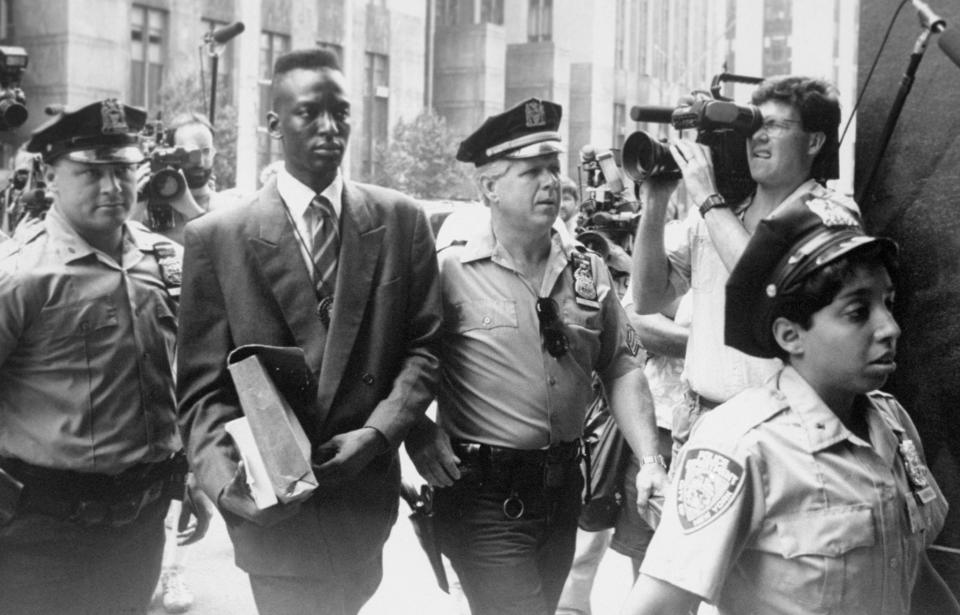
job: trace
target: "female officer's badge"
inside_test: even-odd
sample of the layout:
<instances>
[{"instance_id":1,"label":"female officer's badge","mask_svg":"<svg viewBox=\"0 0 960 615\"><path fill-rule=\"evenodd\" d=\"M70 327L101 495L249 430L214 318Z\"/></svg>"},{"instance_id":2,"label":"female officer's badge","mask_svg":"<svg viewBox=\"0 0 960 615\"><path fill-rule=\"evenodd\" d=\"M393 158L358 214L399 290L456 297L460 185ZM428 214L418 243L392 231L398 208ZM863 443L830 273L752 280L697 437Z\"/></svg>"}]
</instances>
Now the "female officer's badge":
<instances>
[{"instance_id":1,"label":"female officer's badge","mask_svg":"<svg viewBox=\"0 0 960 615\"><path fill-rule=\"evenodd\" d=\"M934 491L930 486L927 476L928 470L921 458L914 442L908 438L900 440L899 451L902 460L913 491L921 503L925 504L937 497Z\"/></svg>"},{"instance_id":2,"label":"female officer's badge","mask_svg":"<svg viewBox=\"0 0 960 615\"><path fill-rule=\"evenodd\" d=\"M744 468L725 455L709 449L691 449L685 454L678 485L677 509L679 519L685 533L692 533L711 522L731 506L742 482Z\"/></svg>"}]
</instances>

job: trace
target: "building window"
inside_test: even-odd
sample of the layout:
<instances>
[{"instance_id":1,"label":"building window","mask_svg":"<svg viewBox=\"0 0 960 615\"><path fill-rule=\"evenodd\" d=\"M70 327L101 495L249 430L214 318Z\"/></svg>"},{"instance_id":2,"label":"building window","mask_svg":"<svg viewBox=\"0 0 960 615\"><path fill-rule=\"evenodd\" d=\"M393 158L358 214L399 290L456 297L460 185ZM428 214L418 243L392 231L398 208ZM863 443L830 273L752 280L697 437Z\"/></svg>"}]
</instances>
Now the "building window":
<instances>
[{"instance_id":1,"label":"building window","mask_svg":"<svg viewBox=\"0 0 960 615\"><path fill-rule=\"evenodd\" d=\"M765 0L764 11L764 29L763 72L763 76L770 76L791 73L792 53L790 41L790 35L793 26L792 21L791 4L789 0Z\"/></svg>"},{"instance_id":2,"label":"building window","mask_svg":"<svg viewBox=\"0 0 960 615\"><path fill-rule=\"evenodd\" d=\"M613 108L613 132L612 147L616 149L621 149L626 138L627 128L627 123L626 104L614 103Z\"/></svg>"},{"instance_id":3,"label":"building window","mask_svg":"<svg viewBox=\"0 0 960 615\"><path fill-rule=\"evenodd\" d=\"M552 40L552 0L529 0L528 23L528 42L544 42Z\"/></svg>"},{"instance_id":4,"label":"building window","mask_svg":"<svg viewBox=\"0 0 960 615\"><path fill-rule=\"evenodd\" d=\"M233 101L232 80L232 68L234 64L234 50L235 44L229 44L224 45L219 57L218 64L218 100ZM227 25L227 22L221 22L216 20L203 18L201 21L203 25L204 32L212 32L216 29Z\"/></svg>"},{"instance_id":5,"label":"building window","mask_svg":"<svg viewBox=\"0 0 960 615\"><path fill-rule=\"evenodd\" d=\"M615 30L614 65L616 69L622 69L626 68L626 45L627 29L629 24L626 18L626 0L616 0L616 18L613 25Z\"/></svg>"},{"instance_id":6,"label":"building window","mask_svg":"<svg viewBox=\"0 0 960 615\"><path fill-rule=\"evenodd\" d=\"M480 21L483 23L489 23L499 25L503 25L504 15L504 11L503 0L482 0Z\"/></svg>"},{"instance_id":7,"label":"building window","mask_svg":"<svg viewBox=\"0 0 960 615\"><path fill-rule=\"evenodd\" d=\"M5 41L12 40L14 36L13 23L12 0L0 0L0 41Z\"/></svg>"},{"instance_id":8,"label":"building window","mask_svg":"<svg viewBox=\"0 0 960 615\"><path fill-rule=\"evenodd\" d=\"M637 53L637 67L639 72L646 75L649 71L647 64L649 39L651 38L647 35L650 20L649 13L648 0L639 0L638 11L638 23L637 32L638 36Z\"/></svg>"},{"instance_id":9,"label":"building window","mask_svg":"<svg viewBox=\"0 0 960 615\"><path fill-rule=\"evenodd\" d=\"M261 124L258 128L258 169L262 170L266 166L282 157L281 143L277 140L270 137L266 121L266 113L272 109L271 84L274 60L280 55L290 50L290 37L287 35L264 31L260 35L260 67L258 84L259 90L259 114Z\"/></svg>"},{"instance_id":10,"label":"building window","mask_svg":"<svg viewBox=\"0 0 960 615\"><path fill-rule=\"evenodd\" d=\"M440 26L455 26L460 22L459 17L459 0L437 0L436 5L436 24Z\"/></svg>"},{"instance_id":11,"label":"building window","mask_svg":"<svg viewBox=\"0 0 960 615\"><path fill-rule=\"evenodd\" d=\"M362 172L367 179L372 179L377 170L376 148L378 144L387 144L389 135L389 57L383 54L365 53L363 125L364 129L362 153Z\"/></svg>"},{"instance_id":12,"label":"building window","mask_svg":"<svg viewBox=\"0 0 960 615\"><path fill-rule=\"evenodd\" d=\"M161 88L164 68L166 24L166 12L134 4L131 8L131 58L130 103L137 106L156 109L159 104L158 93Z\"/></svg>"}]
</instances>

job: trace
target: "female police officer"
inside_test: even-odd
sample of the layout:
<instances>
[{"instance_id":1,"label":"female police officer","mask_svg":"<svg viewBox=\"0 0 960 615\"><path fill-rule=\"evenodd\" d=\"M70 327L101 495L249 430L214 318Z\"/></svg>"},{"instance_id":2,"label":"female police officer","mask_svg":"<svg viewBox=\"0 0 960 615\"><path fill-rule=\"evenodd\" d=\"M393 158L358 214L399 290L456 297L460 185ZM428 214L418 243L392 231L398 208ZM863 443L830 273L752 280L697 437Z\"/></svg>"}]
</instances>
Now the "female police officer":
<instances>
[{"instance_id":1,"label":"female police officer","mask_svg":"<svg viewBox=\"0 0 960 615\"><path fill-rule=\"evenodd\" d=\"M926 466L914 424L892 396L876 391L892 372L899 329L892 316L891 262L896 249L890 240L865 236L850 210L812 196L790 204L762 221L727 283L726 343L753 356L782 358L786 366L763 386L745 391L704 418L682 452L659 526L627 604L626 613L687 613L700 598L717 605L721 613L835 613L908 614L918 572L934 575L924 552L943 526L947 503ZM922 597L938 601L937 614L957 606L940 583Z\"/></svg>"}]
</instances>

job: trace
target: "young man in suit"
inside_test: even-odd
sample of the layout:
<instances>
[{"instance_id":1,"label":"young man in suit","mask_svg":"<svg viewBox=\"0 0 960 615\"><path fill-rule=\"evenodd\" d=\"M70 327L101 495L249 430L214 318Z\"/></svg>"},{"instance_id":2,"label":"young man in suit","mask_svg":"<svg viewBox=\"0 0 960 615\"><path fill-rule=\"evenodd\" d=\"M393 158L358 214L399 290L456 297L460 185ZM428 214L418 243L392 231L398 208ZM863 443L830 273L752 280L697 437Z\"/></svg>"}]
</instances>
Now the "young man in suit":
<instances>
[{"instance_id":1,"label":"young man in suit","mask_svg":"<svg viewBox=\"0 0 960 615\"><path fill-rule=\"evenodd\" d=\"M438 380L437 337L442 317L434 243L426 216L412 200L396 192L345 180L339 169L350 132L350 103L337 55L322 49L293 51L278 58L274 67L272 110L267 114L271 137L282 140L285 165L249 203L209 213L186 226L178 388L182 428L189 457L200 484L224 514L235 549L237 565L249 573L258 610L265 613L356 613L377 588L382 574L382 547L397 516L400 472L395 448L428 405ZM313 466L320 487L305 501L258 510L250 496L234 445L223 425L242 413L227 367L227 354L246 344L300 347L318 384L317 394L301 419L313 446Z\"/></svg>"}]
</instances>

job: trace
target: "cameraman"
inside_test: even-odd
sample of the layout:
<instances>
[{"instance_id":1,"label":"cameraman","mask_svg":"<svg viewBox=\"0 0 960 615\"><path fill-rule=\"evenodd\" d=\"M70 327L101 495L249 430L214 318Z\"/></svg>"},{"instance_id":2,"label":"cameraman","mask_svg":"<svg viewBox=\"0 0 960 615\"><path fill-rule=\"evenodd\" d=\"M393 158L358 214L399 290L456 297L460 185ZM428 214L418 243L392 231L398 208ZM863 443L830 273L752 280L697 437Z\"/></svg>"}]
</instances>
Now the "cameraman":
<instances>
[{"instance_id":1,"label":"cameraman","mask_svg":"<svg viewBox=\"0 0 960 615\"><path fill-rule=\"evenodd\" d=\"M645 183L647 209L640 222L633 253L635 310L642 315L657 312L692 288L692 321L686 354L685 375L689 388L687 409L675 413L673 435L675 451L686 441L693 423L702 415L745 388L760 385L777 371L779 360L753 358L723 344L725 283L759 221L785 203L801 200L820 199L836 202L858 213L856 203L822 185L837 154L840 108L835 88L822 80L790 75L761 82L751 99L763 114L763 124L746 142L750 173L757 185L754 193L741 203L727 203L718 193L709 149L686 140L671 144L671 152L682 173L691 207L678 241L666 245L664 238L665 213L670 195L677 187L677 181L651 177Z\"/></svg>"},{"instance_id":2,"label":"cameraman","mask_svg":"<svg viewBox=\"0 0 960 615\"><path fill-rule=\"evenodd\" d=\"M190 111L176 116L166 129L163 146L171 148L181 148L188 153L199 152L199 164L186 166L178 170L185 182L188 189L166 203L156 204L160 207L167 205L173 210L167 213L171 216L171 223L164 228L151 223L147 202L142 198L138 203L138 212L135 218L142 221L154 231L182 244L183 228L187 222L224 204L228 200L215 191L213 169L216 151L212 126L206 117L199 113ZM144 186L150 174L145 173L140 179L140 189ZM149 165L144 165L144 169L149 170Z\"/></svg>"}]
</instances>

